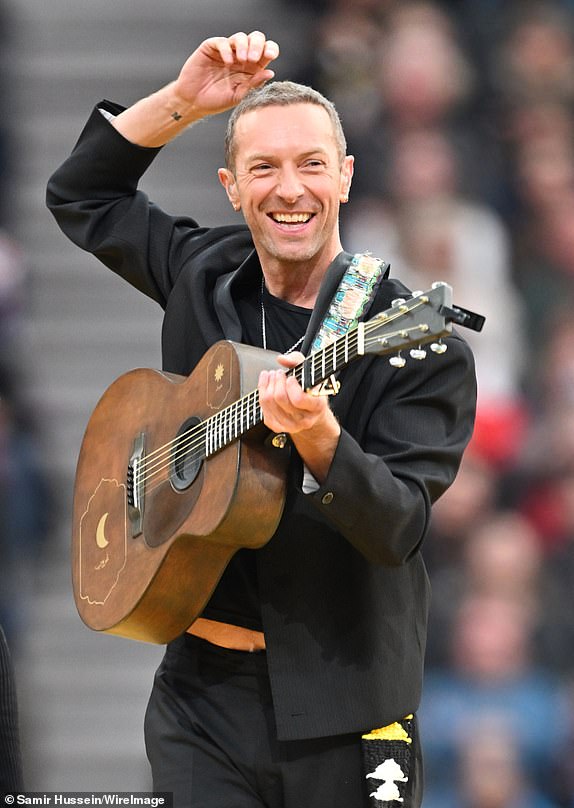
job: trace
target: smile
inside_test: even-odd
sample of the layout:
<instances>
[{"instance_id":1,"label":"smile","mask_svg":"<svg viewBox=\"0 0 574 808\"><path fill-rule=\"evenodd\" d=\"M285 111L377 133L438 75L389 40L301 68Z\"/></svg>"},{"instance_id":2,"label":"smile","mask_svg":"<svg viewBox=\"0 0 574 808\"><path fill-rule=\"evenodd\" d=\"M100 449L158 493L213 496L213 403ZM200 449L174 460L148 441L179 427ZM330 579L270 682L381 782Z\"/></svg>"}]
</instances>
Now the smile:
<instances>
[{"instance_id":1,"label":"smile","mask_svg":"<svg viewBox=\"0 0 574 808\"><path fill-rule=\"evenodd\" d=\"M307 212L303 212L299 213L274 213L270 214L271 217L275 222L285 224L299 224L308 222L314 214Z\"/></svg>"}]
</instances>

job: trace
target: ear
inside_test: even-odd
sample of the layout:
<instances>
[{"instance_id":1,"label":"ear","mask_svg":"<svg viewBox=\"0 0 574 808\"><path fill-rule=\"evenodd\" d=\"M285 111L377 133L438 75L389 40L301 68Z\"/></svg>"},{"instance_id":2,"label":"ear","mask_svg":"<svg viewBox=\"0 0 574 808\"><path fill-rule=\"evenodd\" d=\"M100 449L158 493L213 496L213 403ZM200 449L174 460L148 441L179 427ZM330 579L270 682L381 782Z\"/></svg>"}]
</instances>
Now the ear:
<instances>
[{"instance_id":1,"label":"ear","mask_svg":"<svg viewBox=\"0 0 574 808\"><path fill-rule=\"evenodd\" d=\"M350 190L354 168L354 157L351 155L347 155L344 160L341 170L340 191L340 202L343 203L347 202Z\"/></svg>"},{"instance_id":2,"label":"ear","mask_svg":"<svg viewBox=\"0 0 574 808\"><path fill-rule=\"evenodd\" d=\"M218 177L225 190L234 210L239 211L241 206L235 177L232 171L226 168L220 168L218 171Z\"/></svg>"}]
</instances>

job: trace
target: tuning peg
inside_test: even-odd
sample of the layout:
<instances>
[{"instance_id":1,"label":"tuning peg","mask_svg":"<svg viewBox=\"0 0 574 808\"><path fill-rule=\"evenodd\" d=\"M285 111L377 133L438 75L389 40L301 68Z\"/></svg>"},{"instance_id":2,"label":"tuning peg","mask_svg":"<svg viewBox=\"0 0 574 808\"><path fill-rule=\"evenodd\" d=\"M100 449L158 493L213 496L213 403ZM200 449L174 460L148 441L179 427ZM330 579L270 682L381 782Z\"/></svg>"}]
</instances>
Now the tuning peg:
<instances>
[{"instance_id":1,"label":"tuning peg","mask_svg":"<svg viewBox=\"0 0 574 808\"><path fill-rule=\"evenodd\" d=\"M447 345L441 341L430 344L430 348L434 353L439 355L444 354L447 350Z\"/></svg>"},{"instance_id":2,"label":"tuning peg","mask_svg":"<svg viewBox=\"0 0 574 808\"><path fill-rule=\"evenodd\" d=\"M427 354L426 350L420 348L414 348L409 351L410 355L412 359L419 360L424 360Z\"/></svg>"},{"instance_id":3,"label":"tuning peg","mask_svg":"<svg viewBox=\"0 0 574 808\"><path fill-rule=\"evenodd\" d=\"M398 354L389 358L389 364L396 368L403 368L406 364L406 360L401 356L400 351Z\"/></svg>"},{"instance_id":4,"label":"tuning peg","mask_svg":"<svg viewBox=\"0 0 574 808\"><path fill-rule=\"evenodd\" d=\"M396 298L391 301L391 306L394 308L398 308L403 305L406 303L404 302L406 302L404 298Z\"/></svg>"}]
</instances>

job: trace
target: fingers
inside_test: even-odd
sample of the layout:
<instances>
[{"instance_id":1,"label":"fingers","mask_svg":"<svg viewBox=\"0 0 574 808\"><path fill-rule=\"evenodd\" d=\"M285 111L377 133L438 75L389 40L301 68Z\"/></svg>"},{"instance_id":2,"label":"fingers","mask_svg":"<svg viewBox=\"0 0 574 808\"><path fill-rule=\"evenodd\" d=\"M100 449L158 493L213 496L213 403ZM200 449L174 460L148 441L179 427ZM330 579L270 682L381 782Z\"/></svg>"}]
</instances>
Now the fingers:
<instances>
[{"instance_id":1,"label":"fingers","mask_svg":"<svg viewBox=\"0 0 574 808\"><path fill-rule=\"evenodd\" d=\"M287 354L279 355L277 358L277 362L286 368L293 368L302 363L305 358L301 352L293 351Z\"/></svg>"},{"instance_id":2,"label":"fingers","mask_svg":"<svg viewBox=\"0 0 574 808\"><path fill-rule=\"evenodd\" d=\"M224 64L231 66L236 63L247 64L264 68L279 55L279 45L272 40L267 40L265 34L259 31L254 31L249 34L238 32L229 37L214 37L207 40L207 44L216 50Z\"/></svg>"},{"instance_id":3,"label":"fingers","mask_svg":"<svg viewBox=\"0 0 574 808\"><path fill-rule=\"evenodd\" d=\"M259 31L254 31L247 35L241 31L233 35L228 39L230 46L235 52L238 61L243 62L249 62L264 67L271 61L277 58L279 54L279 46L272 40L267 40L265 34Z\"/></svg>"},{"instance_id":4,"label":"fingers","mask_svg":"<svg viewBox=\"0 0 574 808\"><path fill-rule=\"evenodd\" d=\"M281 370L270 370L261 372L259 383L259 398L264 417L265 424L275 432L283 431L293 434L313 427L323 416L328 404L326 399L311 396L304 391L295 377L287 374Z\"/></svg>"}]
</instances>

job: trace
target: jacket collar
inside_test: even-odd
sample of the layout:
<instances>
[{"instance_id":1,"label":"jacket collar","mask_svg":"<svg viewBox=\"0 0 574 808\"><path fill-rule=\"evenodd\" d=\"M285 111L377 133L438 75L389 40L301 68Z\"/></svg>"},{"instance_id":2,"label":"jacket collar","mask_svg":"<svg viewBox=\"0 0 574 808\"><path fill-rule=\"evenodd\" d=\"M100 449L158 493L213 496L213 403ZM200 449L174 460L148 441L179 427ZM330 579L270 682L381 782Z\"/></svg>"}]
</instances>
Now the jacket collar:
<instances>
[{"instance_id":1,"label":"jacket collar","mask_svg":"<svg viewBox=\"0 0 574 808\"><path fill-rule=\"evenodd\" d=\"M253 286L260 283L261 273L261 267L255 250L252 250L236 270L219 277L216 282L214 292L214 302L219 320L226 338L235 341L240 342L242 338L242 329L234 302L236 291L240 286L246 285ZM353 258L352 254L341 251L329 266L322 283L308 326L301 349L302 353L307 354L320 327L333 297L344 274Z\"/></svg>"}]
</instances>

